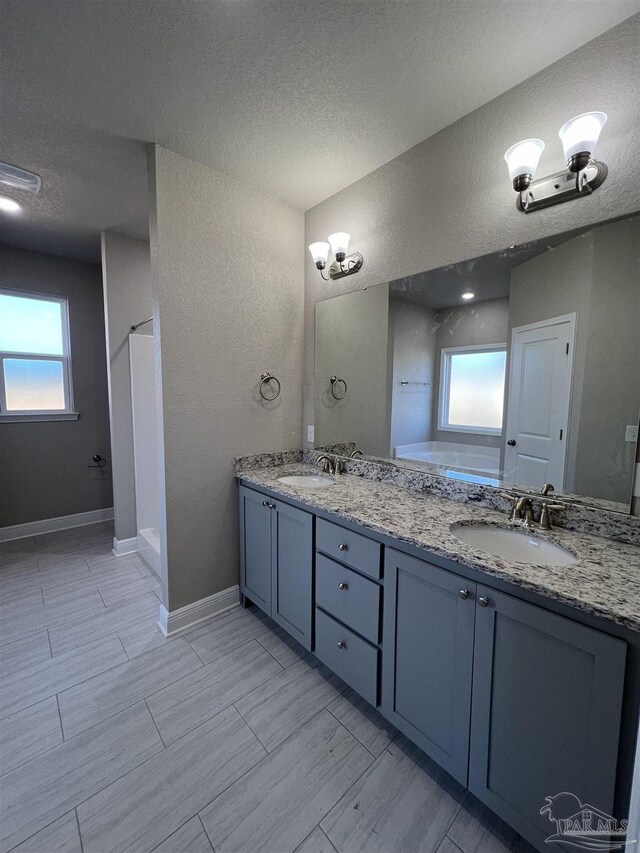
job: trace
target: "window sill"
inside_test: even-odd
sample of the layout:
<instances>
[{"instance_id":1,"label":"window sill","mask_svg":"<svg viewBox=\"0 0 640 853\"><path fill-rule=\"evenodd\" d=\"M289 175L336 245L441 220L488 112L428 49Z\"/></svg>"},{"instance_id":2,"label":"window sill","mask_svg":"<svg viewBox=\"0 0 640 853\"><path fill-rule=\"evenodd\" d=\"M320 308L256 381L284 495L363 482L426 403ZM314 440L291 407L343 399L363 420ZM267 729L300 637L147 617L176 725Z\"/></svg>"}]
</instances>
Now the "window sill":
<instances>
[{"instance_id":1,"label":"window sill","mask_svg":"<svg viewBox=\"0 0 640 853\"><path fill-rule=\"evenodd\" d=\"M17 414L0 414L0 423L26 423L37 422L60 421L74 421L79 419L80 415L78 412L63 412L59 413L39 413L29 414L25 413Z\"/></svg>"}]
</instances>

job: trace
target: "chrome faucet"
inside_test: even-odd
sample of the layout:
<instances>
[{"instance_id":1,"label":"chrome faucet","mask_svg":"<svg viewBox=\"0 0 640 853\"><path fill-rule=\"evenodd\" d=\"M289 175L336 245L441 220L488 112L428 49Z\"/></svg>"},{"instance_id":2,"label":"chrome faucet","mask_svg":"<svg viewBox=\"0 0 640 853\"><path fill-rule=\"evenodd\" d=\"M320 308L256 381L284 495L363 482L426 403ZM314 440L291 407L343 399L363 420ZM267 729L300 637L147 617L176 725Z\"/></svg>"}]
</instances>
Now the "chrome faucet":
<instances>
[{"instance_id":1,"label":"chrome faucet","mask_svg":"<svg viewBox=\"0 0 640 853\"><path fill-rule=\"evenodd\" d=\"M362 450L355 448L350 454L350 458L361 458L365 455L364 454Z\"/></svg>"},{"instance_id":2,"label":"chrome faucet","mask_svg":"<svg viewBox=\"0 0 640 853\"><path fill-rule=\"evenodd\" d=\"M531 498L524 496L520 496L513 504L510 520L519 521L522 526L528 528L534 528L533 506Z\"/></svg>"},{"instance_id":3,"label":"chrome faucet","mask_svg":"<svg viewBox=\"0 0 640 853\"><path fill-rule=\"evenodd\" d=\"M528 529L538 528L546 531L552 529L550 518L550 511L560 511L566 508L564 504L550 500L542 500L540 514L537 524L534 516L533 497L525 495L521 496L502 493L503 497L510 499L512 503L509 515L509 522L519 523L522 526ZM549 491L553 490L553 487L546 483L542 490L542 494L545 498Z\"/></svg>"},{"instance_id":4,"label":"chrome faucet","mask_svg":"<svg viewBox=\"0 0 640 853\"><path fill-rule=\"evenodd\" d=\"M341 467L340 462L338 459L327 454L323 454L316 458L316 463L322 463L322 470L326 473L333 475L340 474L341 472Z\"/></svg>"}]
</instances>

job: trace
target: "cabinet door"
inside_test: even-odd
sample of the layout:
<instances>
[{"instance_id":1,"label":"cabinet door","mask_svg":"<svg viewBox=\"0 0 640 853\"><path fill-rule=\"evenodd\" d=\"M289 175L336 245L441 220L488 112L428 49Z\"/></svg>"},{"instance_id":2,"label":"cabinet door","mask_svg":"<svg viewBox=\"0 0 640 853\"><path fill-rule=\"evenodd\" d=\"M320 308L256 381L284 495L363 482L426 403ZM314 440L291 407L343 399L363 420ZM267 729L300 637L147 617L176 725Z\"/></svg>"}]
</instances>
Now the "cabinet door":
<instances>
[{"instance_id":1,"label":"cabinet door","mask_svg":"<svg viewBox=\"0 0 640 853\"><path fill-rule=\"evenodd\" d=\"M240 590L267 614L271 616L271 532L273 512L268 506L272 503L266 496L241 486L239 492L240 508L239 515L240 537Z\"/></svg>"},{"instance_id":2,"label":"cabinet door","mask_svg":"<svg viewBox=\"0 0 640 853\"><path fill-rule=\"evenodd\" d=\"M310 650L312 646L313 570L313 516L309 513L278 502L272 514L274 519L274 531L272 543L272 618L305 647Z\"/></svg>"},{"instance_id":3,"label":"cabinet door","mask_svg":"<svg viewBox=\"0 0 640 853\"><path fill-rule=\"evenodd\" d=\"M385 557L382 706L386 715L396 726L461 783L467 784L475 598L475 584L431 564L387 548Z\"/></svg>"},{"instance_id":4,"label":"cabinet door","mask_svg":"<svg viewBox=\"0 0 640 853\"><path fill-rule=\"evenodd\" d=\"M544 839L556 831L552 804L550 814L539 814L547 799L568 791L593 810L611 813L613 807L626 651L626 643L539 607L479 586L477 599L488 604L477 607L475 645L469 787L473 793L538 848L545 849ZM568 807L566 796L561 808ZM557 817L571 817L563 812Z\"/></svg>"}]
</instances>

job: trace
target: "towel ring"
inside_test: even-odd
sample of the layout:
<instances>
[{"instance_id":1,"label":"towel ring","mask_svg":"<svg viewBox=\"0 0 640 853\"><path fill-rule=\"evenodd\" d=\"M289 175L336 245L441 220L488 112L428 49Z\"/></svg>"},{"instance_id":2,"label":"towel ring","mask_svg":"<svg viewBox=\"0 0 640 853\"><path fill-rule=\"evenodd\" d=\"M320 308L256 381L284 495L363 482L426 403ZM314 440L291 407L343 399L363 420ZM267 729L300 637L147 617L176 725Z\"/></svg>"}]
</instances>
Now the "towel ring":
<instances>
[{"instance_id":1,"label":"towel ring","mask_svg":"<svg viewBox=\"0 0 640 853\"><path fill-rule=\"evenodd\" d=\"M269 372L263 372L261 375L261 379L259 389L260 396L266 401L273 401L280 395L281 389L281 384L279 380ZM272 381L277 384L276 393L271 396L265 395L263 386Z\"/></svg>"},{"instance_id":2,"label":"towel ring","mask_svg":"<svg viewBox=\"0 0 640 853\"><path fill-rule=\"evenodd\" d=\"M348 388L345 380L334 375L330 377L331 387L331 393L334 399L339 400L343 399L346 396ZM343 394L336 394L336 385L341 384L344 386Z\"/></svg>"}]
</instances>

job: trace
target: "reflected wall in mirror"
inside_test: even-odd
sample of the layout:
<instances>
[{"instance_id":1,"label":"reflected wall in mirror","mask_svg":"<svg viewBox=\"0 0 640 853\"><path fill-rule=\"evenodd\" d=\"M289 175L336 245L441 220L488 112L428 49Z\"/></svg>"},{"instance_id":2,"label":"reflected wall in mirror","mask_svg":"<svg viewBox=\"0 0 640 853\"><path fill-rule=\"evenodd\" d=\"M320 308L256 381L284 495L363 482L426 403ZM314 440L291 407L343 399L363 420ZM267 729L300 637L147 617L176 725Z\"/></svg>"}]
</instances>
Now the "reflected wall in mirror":
<instances>
[{"instance_id":1,"label":"reflected wall in mirror","mask_svg":"<svg viewBox=\"0 0 640 853\"><path fill-rule=\"evenodd\" d=\"M368 456L394 460L397 464L494 486L514 485L534 491L551 482L556 492L590 499L616 510L629 512L636 458L640 404L640 216L635 216L509 248L503 251L322 301L316 304L315 399L315 446L352 442ZM332 394L331 376L344 377L349 391L338 401Z\"/></svg>"}]
</instances>

